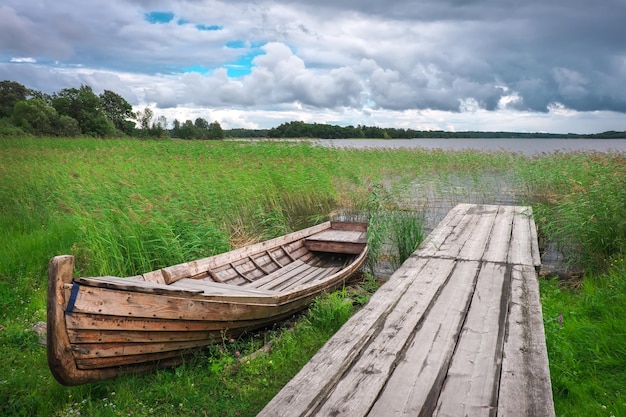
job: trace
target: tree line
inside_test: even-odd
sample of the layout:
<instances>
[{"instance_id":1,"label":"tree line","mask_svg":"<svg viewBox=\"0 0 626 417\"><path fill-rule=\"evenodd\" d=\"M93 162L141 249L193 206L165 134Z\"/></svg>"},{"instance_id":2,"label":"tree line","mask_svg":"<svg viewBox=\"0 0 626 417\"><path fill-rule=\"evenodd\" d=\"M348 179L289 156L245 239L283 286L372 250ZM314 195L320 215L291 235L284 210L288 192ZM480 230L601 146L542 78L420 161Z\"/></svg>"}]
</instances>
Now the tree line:
<instances>
[{"instance_id":1,"label":"tree line","mask_svg":"<svg viewBox=\"0 0 626 417\"><path fill-rule=\"evenodd\" d=\"M594 134L562 134L470 131L458 132L388 128L361 125L353 126L343 126L295 121L287 122L270 129L233 129L224 131L218 121L210 122L201 117L181 122L175 119L169 129L166 116L158 116L148 107L135 112L130 104L120 95L107 89L100 95L95 94L90 86L82 84L80 88L66 88L51 95L30 89L16 82L6 80L0 82L0 136L10 136L31 135L69 137L81 135L100 137L112 137L119 136L194 139L255 138L305 138L328 139L361 138L407 139L418 138L626 138L626 131L611 131Z\"/></svg>"},{"instance_id":2,"label":"tree line","mask_svg":"<svg viewBox=\"0 0 626 417\"><path fill-rule=\"evenodd\" d=\"M219 122L215 121L210 123L200 116L194 122L187 120L181 124L178 120L174 120L172 129L168 129L168 123L165 116L156 117L150 108L134 112L132 106L120 95L112 91L106 90L100 95L95 94L90 86L82 85L78 88L66 88L52 94L48 94L28 88L17 82L6 80L0 82L0 136L18 136L23 135L71 137L81 135L100 137L128 136L135 137L174 137L186 139L222 139L224 134Z\"/></svg>"},{"instance_id":3,"label":"tree line","mask_svg":"<svg viewBox=\"0 0 626 417\"><path fill-rule=\"evenodd\" d=\"M292 121L266 131L267 138L302 138L335 139L353 138L392 139L437 138L445 139L450 138L596 138L601 139L626 138L626 131L610 131L594 134L577 134L573 133L563 134L510 132L500 131L493 132L473 131L452 132L448 131L435 131L431 130L425 131L411 129L385 128L374 126L343 126L312 123L307 123L300 121Z\"/></svg>"}]
</instances>

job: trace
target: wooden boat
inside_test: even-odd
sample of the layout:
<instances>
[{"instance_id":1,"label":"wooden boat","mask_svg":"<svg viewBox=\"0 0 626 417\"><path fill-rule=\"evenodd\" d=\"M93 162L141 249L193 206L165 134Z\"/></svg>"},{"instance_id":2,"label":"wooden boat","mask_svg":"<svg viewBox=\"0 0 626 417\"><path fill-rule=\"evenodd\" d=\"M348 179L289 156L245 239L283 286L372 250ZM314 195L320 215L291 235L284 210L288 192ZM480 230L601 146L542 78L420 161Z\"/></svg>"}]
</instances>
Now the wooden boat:
<instances>
[{"instance_id":1,"label":"wooden boat","mask_svg":"<svg viewBox=\"0 0 626 417\"><path fill-rule=\"evenodd\" d=\"M367 255L366 224L351 222L327 222L304 230L222 254L126 278L110 277L73 277L74 259L70 254L51 258L48 275L47 332L48 363L54 377L63 385L76 385L114 377L120 374L176 365L192 350L222 341L224 337L234 337L245 331L262 327L285 318L304 308L322 291L337 288L362 265Z\"/></svg>"}]
</instances>

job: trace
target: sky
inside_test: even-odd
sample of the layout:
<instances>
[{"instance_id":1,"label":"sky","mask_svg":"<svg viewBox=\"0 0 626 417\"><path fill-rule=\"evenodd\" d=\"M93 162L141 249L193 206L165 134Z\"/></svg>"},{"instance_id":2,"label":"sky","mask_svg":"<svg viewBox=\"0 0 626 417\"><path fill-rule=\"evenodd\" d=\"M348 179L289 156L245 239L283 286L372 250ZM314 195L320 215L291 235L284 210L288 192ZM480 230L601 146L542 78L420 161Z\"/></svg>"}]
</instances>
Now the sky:
<instances>
[{"instance_id":1,"label":"sky","mask_svg":"<svg viewBox=\"0 0 626 417\"><path fill-rule=\"evenodd\" d=\"M0 80L16 81L30 88L49 93L87 84L98 94L108 89L119 94L138 110L148 107L171 122L199 118L219 122L223 128L266 129L291 121L404 128L418 130L595 133L611 130L626 131L626 0L285 0L263 1L221 0L0 0Z\"/></svg>"}]
</instances>

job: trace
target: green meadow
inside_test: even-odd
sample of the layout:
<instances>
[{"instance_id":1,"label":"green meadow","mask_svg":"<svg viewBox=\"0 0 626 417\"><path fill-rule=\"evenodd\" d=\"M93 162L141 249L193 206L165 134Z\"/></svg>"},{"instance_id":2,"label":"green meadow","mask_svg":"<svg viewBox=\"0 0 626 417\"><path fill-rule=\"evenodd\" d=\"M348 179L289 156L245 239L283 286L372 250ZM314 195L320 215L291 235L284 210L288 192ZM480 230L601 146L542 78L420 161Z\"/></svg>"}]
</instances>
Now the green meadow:
<instances>
[{"instance_id":1,"label":"green meadow","mask_svg":"<svg viewBox=\"0 0 626 417\"><path fill-rule=\"evenodd\" d=\"M529 157L513 153L447 152L436 150L365 150L326 148L303 142L246 142L72 138L68 139L4 138L0 140L0 416L254 416L378 287L382 270L397 268L423 238L431 215L447 205L464 202L497 203L503 200L533 206L542 245L556 249L565 256L559 270L541 279L541 293L556 412L558 416L626 416L626 154L560 153ZM368 237L373 252L361 278L338 291L321 296L307 311L285 323L207 348L176 368L75 387L63 387L54 380L47 367L46 352L37 329L46 318L47 263L54 255L69 254L76 256L76 274L128 276L214 254L296 230L339 216L369 217L371 224Z\"/></svg>"}]
</instances>

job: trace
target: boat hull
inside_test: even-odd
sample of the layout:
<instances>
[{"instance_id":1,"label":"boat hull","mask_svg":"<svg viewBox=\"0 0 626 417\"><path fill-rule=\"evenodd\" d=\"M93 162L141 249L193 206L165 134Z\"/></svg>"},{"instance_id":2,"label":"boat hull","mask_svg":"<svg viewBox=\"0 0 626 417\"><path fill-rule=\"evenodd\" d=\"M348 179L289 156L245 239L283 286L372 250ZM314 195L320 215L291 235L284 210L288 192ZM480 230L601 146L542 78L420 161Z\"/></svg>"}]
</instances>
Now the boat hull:
<instances>
[{"instance_id":1,"label":"boat hull","mask_svg":"<svg viewBox=\"0 0 626 417\"><path fill-rule=\"evenodd\" d=\"M324 252L337 249L337 242L331 242L325 250L323 240L312 238L314 250L308 250L306 238L334 229L329 223L274 240L213 257L128 278L103 277L77 278L73 276L74 258L68 255L58 256L50 260L48 286L48 362L53 375L63 385L76 385L115 377L121 374L175 365L181 362L185 355L195 350L287 318L306 307L320 292L337 288L364 263L367 252L363 226L357 226L361 235L357 244L350 242L337 252Z\"/></svg>"}]
</instances>

